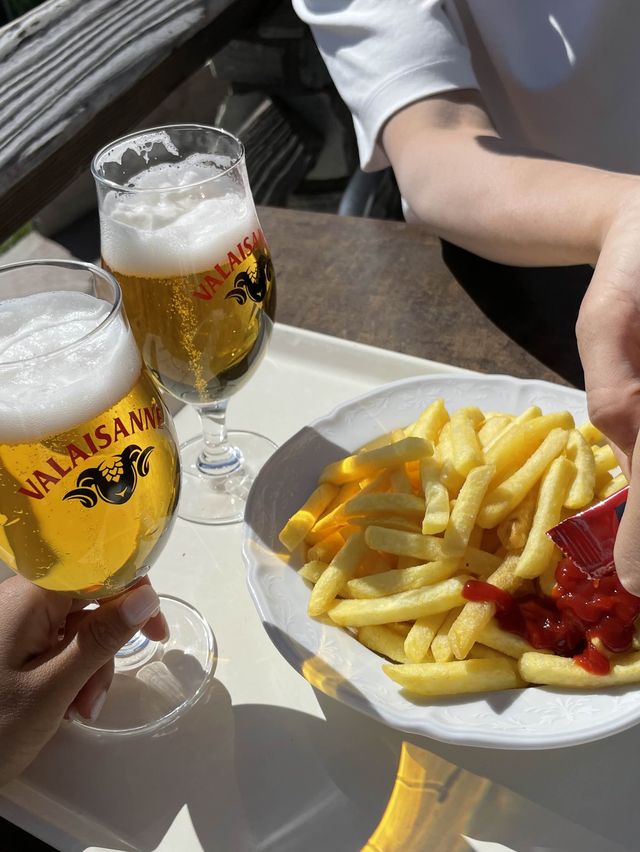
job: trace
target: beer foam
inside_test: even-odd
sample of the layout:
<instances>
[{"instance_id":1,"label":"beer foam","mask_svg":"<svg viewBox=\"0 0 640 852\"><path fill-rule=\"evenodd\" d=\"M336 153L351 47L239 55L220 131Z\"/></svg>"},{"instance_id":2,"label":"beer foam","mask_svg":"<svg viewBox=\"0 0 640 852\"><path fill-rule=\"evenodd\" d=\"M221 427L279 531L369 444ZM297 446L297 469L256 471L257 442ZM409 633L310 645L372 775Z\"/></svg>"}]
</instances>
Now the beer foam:
<instances>
[{"instance_id":1,"label":"beer foam","mask_svg":"<svg viewBox=\"0 0 640 852\"><path fill-rule=\"evenodd\" d=\"M60 291L33 295L0 301L0 443L34 440L67 430L98 415L127 394L141 371L141 360L131 332L120 313L102 328L97 328L108 316L111 306L102 300L81 292Z\"/></svg>"},{"instance_id":2,"label":"beer foam","mask_svg":"<svg viewBox=\"0 0 640 852\"><path fill-rule=\"evenodd\" d=\"M154 166L136 176L129 185L132 192L112 190L105 196L100 215L102 255L109 267L118 273L131 276L166 278L211 270L231 250L259 227L252 199L235 175L221 174L212 180L213 156L198 154L178 163L166 163Z\"/></svg>"}]
</instances>

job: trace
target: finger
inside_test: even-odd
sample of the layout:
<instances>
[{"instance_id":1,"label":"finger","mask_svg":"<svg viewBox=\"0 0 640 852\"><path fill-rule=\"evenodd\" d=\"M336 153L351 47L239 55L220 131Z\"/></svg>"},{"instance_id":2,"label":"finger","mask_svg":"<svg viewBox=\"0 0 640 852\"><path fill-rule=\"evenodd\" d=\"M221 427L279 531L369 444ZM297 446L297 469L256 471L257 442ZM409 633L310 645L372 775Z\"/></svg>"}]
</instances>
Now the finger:
<instances>
[{"instance_id":1,"label":"finger","mask_svg":"<svg viewBox=\"0 0 640 852\"><path fill-rule=\"evenodd\" d=\"M616 538L614 549L614 560L619 578L624 588L632 594L640 596L640 526L638 522L640 510L640 439L636 441L632 466L638 473L631 480L625 509Z\"/></svg>"},{"instance_id":2,"label":"finger","mask_svg":"<svg viewBox=\"0 0 640 852\"><path fill-rule=\"evenodd\" d=\"M608 442L611 447L622 472L628 481L630 480L631 463L632 457L625 454L623 452L613 441L609 440Z\"/></svg>"},{"instance_id":3,"label":"finger","mask_svg":"<svg viewBox=\"0 0 640 852\"><path fill-rule=\"evenodd\" d=\"M95 722L104 706L108 690L112 682L114 674L114 661L110 660L98 669L89 679L81 689L65 714L67 718Z\"/></svg>"},{"instance_id":4,"label":"finger","mask_svg":"<svg viewBox=\"0 0 640 852\"><path fill-rule=\"evenodd\" d=\"M576 329L579 350L584 369L590 420L630 458L640 426L640 341L636 331L640 314L640 302L637 292L637 277L635 268L625 268L622 251L610 258L611 253L605 245L591 283L582 303Z\"/></svg>"},{"instance_id":5,"label":"finger","mask_svg":"<svg viewBox=\"0 0 640 852\"><path fill-rule=\"evenodd\" d=\"M125 643L153 616L159 612L159 598L150 585L144 584L133 589L93 610L83 611L76 620L77 631L64 648L58 651L50 661L51 676L56 680L61 690L70 690L69 704L90 676L106 663L110 661Z\"/></svg>"},{"instance_id":6,"label":"finger","mask_svg":"<svg viewBox=\"0 0 640 852\"><path fill-rule=\"evenodd\" d=\"M160 642L166 642L168 639L170 634L168 624L165 617L162 612L161 612L149 619L145 625L141 629L145 636L147 636L150 640Z\"/></svg>"},{"instance_id":7,"label":"finger","mask_svg":"<svg viewBox=\"0 0 640 852\"><path fill-rule=\"evenodd\" d=\"M19 670L32 659L48 651L57 640L59 630L72 606L73 600L70 596L41 589L19 575L3 581L0 599L0 652L8 664Z\"/></svg>"},{"instance_id":8,"label":"finger","mask_svg":"<svg viewBox=\"0 0 640 852\"><path fill-rule=\"evenodd\" d=\"M169 637L169 630L167 621L161 612L157 615L152 617L141 629L145 636L153 641L166 642ZM145 585L150 585L150 579L146 576L137 581L131 588L136 588ZM118 595L107 598L103 598L99 603L103 603L112 600L117 599Z\"/></svg>"}]
</instances>

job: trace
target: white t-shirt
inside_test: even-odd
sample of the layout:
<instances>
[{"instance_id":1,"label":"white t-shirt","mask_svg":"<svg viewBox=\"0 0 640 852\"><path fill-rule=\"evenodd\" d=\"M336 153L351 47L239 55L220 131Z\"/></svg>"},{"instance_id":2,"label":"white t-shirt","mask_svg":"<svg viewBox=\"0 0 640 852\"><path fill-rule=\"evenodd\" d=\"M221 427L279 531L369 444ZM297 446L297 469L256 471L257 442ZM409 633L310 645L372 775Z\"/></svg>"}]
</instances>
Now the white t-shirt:
<instances>
[{"instance_id":1,"label":"white t-shirt","mask_svg":"<svg viewBox=\"0 0 640 852\"><path fill-rule=\"evenodd\" d=\"M292 0L299 17L309 23L338 90L353 113L362 166L372 171L389 165L379 142L381 129L388 118L405 105L431 95L462 88L479 89L498 132L509 140L572 161L617 171L640 174L640 4L632 0Z\"/></svg>"}]
</instances>

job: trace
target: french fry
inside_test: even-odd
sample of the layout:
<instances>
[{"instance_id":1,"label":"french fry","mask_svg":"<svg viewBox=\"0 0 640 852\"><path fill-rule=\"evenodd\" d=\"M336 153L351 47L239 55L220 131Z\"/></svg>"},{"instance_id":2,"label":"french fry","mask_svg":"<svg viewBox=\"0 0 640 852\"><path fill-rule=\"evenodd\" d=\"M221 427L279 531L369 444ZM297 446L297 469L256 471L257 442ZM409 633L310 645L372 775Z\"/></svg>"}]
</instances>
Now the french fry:
<instances>
[{"instance_id":1,"label":"french fry","mask_svg":"<svg viewBox=\"0 0 640 852\"><path fill-rule=\"evenodd\" d=\"M407 516L391 515L366 515L368 516L354 517L350 519L351 524L357 527L367 528L371 526L382 527L391 530L398 530L416 534L420 533L420 522Z\"/></svg>"},{"instance_id":2,"label":"french fry","mask_svg":"<svg viewBox=\"0 0 640 852\"><path fill-rule=\"evenodd\" d=\"M551 561L556 551L554 543L546 535L547 531L557 524L560 520L562 507L575 473L575 465L564 456L554 460L541 482L539 497L529 536L516 569L516 574L523 578L534 578L542 574Z\"/></svg>"},{"instance_id":3,"label":"french fry","mask_svg":"<svg viewBox=\"0 0 640 852\"><path fill-rule=\"evenodd\" d=\"M606 470L596 476L595 489L597 495L609 491L612 486L614 476Z\"/></svg>"},{"instance_id":4,"label":"french fry","mask_svg":"<svg viewBox=\"0 0 640 852\"><path fill-rule=\"evenodd\" d=\"M434 536L425 536L420 534L390 529L375 525L366 527L365 538L367 544L370 548L387 552L400 556L409 556L425 561L434 561L444 558L443 540Z\"/></svg>"},{"instance_id":5,"label":"french fry","mask_svg":"<svg viewBox=\"0 0 640 852\"><path fill-rule=\"evenodd\" d=\"M526 543L533 519L538 497L538 487L534 486L508 517L503 520L497 527L497 535L502 545L509 551L521 550Z\"/></svg>"},{"instance_id":6,"label":"french fry","mask_svg":"<svg viewBox=\"0 0 640 852\"><path fill-rule=\"evenodd\" d=\"M448 613L442 612L417 618L404 638L404 651L408 661L413 662L422 662L426 660L430 651L431 644Z\"/></svg>"},{"instance_id":7,"label":"french fry","mask_svg":"<svg viewBox=\"0 0 640 852\"><path fill-rule=\"evenodd\" d=\"M455 505L451 513L447 527L444 533L443 544L443 552L445 556L462 556L467 548L468 542L494 470L493 465L483 465L474 468L470 471L460 491Z\"/></svg>"},{"instance_id":8,"label":"french fry","mask_svg":"<svg viewBox=\"0 0 640 852\"><path fill-rule=\"evenodd\" d=\"M604 436L600 430L589 421L587 421L579 426L578 429L590 445L597 445L604 441Z\"/></svg>"},{"instance_id":9,"label":"french fry","mask_svg":"<svg viewBox=\"0 0 640 852\"><path fill-rule=\"evenodd\" d=\"M510 660L513 664L513 658L508 655L506 655L499 651L479 643L476 643L471 650L468 657L470 659L505 659Z\"/></svg>"},{"instance_id":10,"label":"french fry","mask_svg":"<svg viewBox=\"0 0 640 852\"><path fill-rule=\"evenodd\" d=\"M481 547L483 538L485 531L481 528L479 526L475 525L471 532L468 542L468 547L479 548Z\"/></svg>"},{"instance_id":11,"label":"french fry","mask_svg":"<svg viewBox=\"0 0 640 852\"><path fill-rule=\"evenodd\" d=\"M576 469L575 477L569 489L565 503L565 507L572 509L579 509L588 505L593 499L595 490L596 472L596 465L593 451L580 431L575 429L570 432L566 447L567 457L574 462Z\"/></svg>"},{"instance_id":12,"label":"french fry","mask_svg":"<svg viewBox=\"0 0 640 852\"><path fill-rule=\"evenodd\" d=\"M279 535L280 541L289 551L293 551L301 544L316 522L321 513L337 493L336 486L326 483L317 487L303 505L287 522Z\"/></svg>"},{"instance_id":13,"label":"french fry","mask_svg":"<svg viewBox=\"0 0 640 852\"><path fill-rule=\"evenodd\" d=\"M468 577L457 576L435 584L381 598L338 601L329 611L330 618L337 624L342 626L357 627L373 624L383 624L393 621L402 621L413 620L427 615L448 610L465 602L461 592ZM317 583L313 591L317 589Z\"/></svg>"},{"instance_id":14,"label":"french fry","mask_svg":"<svg viewBox=\"0 0 640 852\"><path fill-rule=\"evenodd\" d=\"M484 452L486 464L495 464L495 473L492 487L507 478L516 470L522 467L529 458L541 445L550 433L556 429L571 430L575 425L572 416L567 412L558 412L551 414L538 416L526 421L512 424L500 438Z\"/></svg>"},{"instance_id":15,"label":"french fry","mask_svg":"<svg viewBox=\"0 0 640 852\"><path fill-rule=\"evenodd\" d=\"M406 470L406 465L394 469L390 472L389 479L392 492L403 494L413 494L412 484Z\"/></svg>"},{"instance_id":16,"label":"french fry","mask_svg":"<svg viewBox=\"0 0 640 852\"><path fill-rule=\"evenodd\" d=\"M452 448L452 463L455 469L461 476L466 477L473 468L484 464L484 455L472 420L467 411L460 409L451 417L450 435Z\"/></svg>"},{"instance_id":17,"label":"french fry","mask_svg":"<svg viewBox=\"0 0 640 852\"><path fill-rule=\"evenodd\" d=\"M522 655L519 661L519 670L522 677L530 683L581 689L598 689L625 684L640 682L640 652L619 655L608 674L598 675L588 672L570 658L535 652L529 652Z\"/></svg>"},{"instance_id":18,"label":"french fry","mask_svg":"<svg viewBox=\"0 0 640 852\"><path fill-rule=\"evenodd\" d=\"M307 561L319 561L329 563L344 544L344 539L338 532L334 532L325 537L316 544L309 548L307 552Z\"/></svg>"},{"instance_id":19,"label":"french fry","mask_svg":"<svg viewBox=\"0 0 640 852\"><path fill-rule=\"evenodd\" d=\"M537 581L540 591L545 595L550 596L556 581L556 577L555 577L557 565L557 561L552 558L543 572L538 576Z\"/></svg>"},{"instance_id":20,"label":"french fry","mask_svg":"<svg viewBox=\"0 0 640 852\"><path fill-rule=\"evenodd\" d=\"M315 584L328 566L327 562L317 560L313 560L305 563L298 571L299 576L308 581Z\"/></svg>"},{"instance_id":21,"label":"french fry","mask_svg":"<svg viewBox=\"0 0 640 852\"><path fill-rule=\"evenodd\" d=\"M460 570L464 573L470 573L480 577L485 577L493 573L500 565L503 561L501 557L493 553L487 552L481 549L469 546L466 550L460 562Z\"/></svg>"},{"instance_id":22,"label":"french fry","mask_svg":"<svg viewBox=\"0 0 640 852\"><path fill-rule=\"evenodd\" d=\"M406 493L390 493L374 494L360 494L349 500L343 507L343 513L345 517L358 516L366 516L374 514L388 514L404 516L421 520L425 513L425 498Z\"/></svg>"},{"instance_id":23,"label":"french fry","mask_svg":"<svg viewBox=\"0 0 640 852\"><path fill-rule=\"evenodd\" d=\"M442 663L428 663L384 664L383 669L388 676L410 692L421 695L432 696L484 692L522 687L523 682L518 673L517 664L506 659L475 659Z\"/></svg>"},{"instance_id":24,"label":"french fry","mask_svg":"<svg viewBox=\"0 0 640 852\"><path fill-rule=\"evenodd\" d=\"M312 590L309 601L308 608L309 615L316 616L321 615L328 611L337 597L355 573L366 552L364 534L360 532L351 536L320 576Z\"/></svg>"},{"instance_id":25,"label":"french fry","mask_svg":"<svg viewBox=\"0 0 640 852\"><path fill-rule=\"evenodd\" d=\"M423 560L422 560L407 556L396 556L392 554L384 554L391 560L395 560L395 565L390 565L390 568L394 567L398 569L402 569L424 564Z\"/></svg>"},{"instance_id":26,"label":"french fry","mask_svg":"<svg viewBox=\"0 0 640 852\"><path fill-rule=\"evenodd\" d=\"M600 489L597 495L598 499L602 500L618 491L627 485L629 485L627 479L623 473L620 473L614 477Z\"/></svg>"},{"instance_id":27,"label":"french fry","mask_svg":"<svg viewBox=\"0 0 640 852\"><path fill-rule=\"evenodd\" d=\"M552 461L560 455L565 447L568 436L567 430L559 428L549 432L540 445L520 468L496 488L488 493L478 514L477 523L484 528L494 527L502 521L524 498L528 492L539 480ZM532 421L524 425L525 429L537 421Z\"/></svg>"},{"instance_id":28,"label":"french fry","mask_svg":"<svg viewBox=\"0 0 640 852\"><path fill-rule=\"evenodd\" d=\"M426 438L435 443L443 426L449 419L449 415L446 409L442 398L438 398L431 403L419 416L415 423L414 423L410 432L411 436Z\"/></svg>"},{"instance_id":29,"label":"french fry","mask_svg":"<svg viewBox=\"0 0 640 852\"><path fill-rule=\"evenodd\" d=\"M493 618L478 632L476 642L500 652L515 659L519 659L523 654L535 650L523 637L501 629Z\"/></svg>"},{"instance_id":30,"label":"french fry","mask_svg":"<svg viewBox=\"0 0 640 852\"><path fill-rule=\"evenodd\" d=\"M513 417L508 415L497 414L485 420L485 422L478 431L478 438L484 450L496 439L500 436L513 421Z\"/></svg>"},{"instance_id":31,"label":"french fry","mask_svg":"<svg viewBox=\"0 0 640 852\"><path fill-rule=\"evenodd\" d=\"M453 462L453 450L451 438L451 421L449 421L442 427L434 453L436 460L441 467L441 480L449 492L450 496L456 496L464 481L464 477L457 471Z\"/></svg>"},{"instance_id":32,"label":"french fry","mask_svg":"<svg viewBox=\"0 0 640 852\"><path fill-rule=\"evenodd\" d=\"M386 626L382 625L361 626L357 632L357 640L370 649L386 657L391 660L402 663L407 662L408 660L404 650L404 642L403 638L400 634Z\"/></svg>"},{"instance_id":33,"label":"french fry","mask_svg":"<svg viewBox=\"0 0 640 852\"><path fill-rule=\"evenodd\" d=\"M435 662L442 663L452 660L454 655L450 644L448 635L452 625L461 611L461 606L449 611L446 615L435 636L432 641L430 649Z\"/></svg>"},{"instance_id":34,"label":"french fry","mask_svg":"<svg viewBox=\"0 0 640 852\"><path fill-rule=\"evenodd\" d=\"M383 468L395 468L409 461L426 457L433 453L433 444L426 439L409 437L377 449L364 451L327 465L320 475L320 483L326 483L341 484L377 474Z\"/></svg>"},{"instance_id":35,"label":"french fry","mask_svg":"<svg viewBox=\"0 0 640 852\"><path fill-rule=\"evenodd\" d=\"M366 452L370 450L378 449L389 446L389 445L401 440L405 437L404 431L401 429L395 429L368 442L361 447L358 452Z\"/></svg>"},{"instance_id":36,"label":"french fry","mask_svg":"<svg viewBox=\"0 0 640 852\"><path fill-rule=\"evenodd\" d=\"M436 534L444 531L448 523L450 514L448 490L440 480L440 467L434 458L430 457L420 462L420 478L425 500L425 510L422 522L422 534Z\"/></svg>"},{"instance_id":37,"label":"french fry","mask_svg":"<svg viewBox=\"0 0 640 852\"><path fill-rule=\"evenodd\" d=\"M339 506L345 503L358 493L360 493L361 488L359 482L349 482L339 487L335 496L318 518L319 521L323 519L326 515L330 514Z\"/></svg>"},{"instance_id":38,"label":"french fry","mask_svg":"<svg viewBox=\"0 0 640 852\"><path fill-rule=\"evenodd\" d=\"M414 622L390 622L387 626L403 637L403 640L407 636Z\"/></svg>"},{"instance_id":39,"label":"french fry","mask_svg":"<svg viewBox=\"0 0 640 852\"><path fill-rule=\"evenodd\" d=\"M595 475L597 476L615 469L618 468L618 462L610 445L606 444L602 446L593 448L593 455L595 462Z\"/></svg>"},{"instance_id":40,"label":"french fry","mask_svg":"<svg viewBox=\"0 0 640 852\"><path fill-rule=\"evenodd\" d=\"M426 563L402 569L393 569L370 576L349 580L347 586L350 596L354 598L373 598L386 596L432 584L451 577L456 572L459 560L454 558Z\"/></svg>"},{"instance_id":41,"label":"french fry","mask_svg":"<svg viewBox=\"0 0 640 852\"><path fill-rule=\"evenodd\" d=\"M330 511L321 516L306 537L307 544L313 545L317 543L330 533L334 532L347 523L347 519L344 513L345 502L341 502ZM385 470L370 479L361 487L355 482L349 482L342 486L339 493L346 493L350 495L354 488L361 495L370 494L385 491L389 484L389 473Z\"/></svg>"},{"instance_id":42,"label":"french fry","mask_svg":"<svg viewBox=\"0 0 640 852\"><path fill-rule=\"evenodd\" d=\"M473 645L478 639L479 634L488 623L495 613L495 605L489 602L467 601L452 625L448 635L451 648L454 656L459 660L464 659ZM516 553L506 557L498 568L486 581L492 585L511 594L516 591L521 582L515 573L520 554Z\"/></svg>"},{"instance_id":43,"label":"french fry","mask_svg":"<svg viewBox=\"0 0 640 852\"><path fill-rule=\"evenodd\" d=\"M494 436L492 440L488 442L486 449L487 449L508 433L513 428L517 428L522 424L542 415L541 409L537 406L529 406L526 410L516 417L510 417L507 425L501 432Z\"/></svg>"},{"instance_id":44,"label":"french fry","mask_svg":"<svg viewBox=\"0 0 640 852\"><path fill-rule=\"evenodd\" d=\"M367 548L364 556L356 573L355 577L365 577L387 572L396 566L397 559L391 555L376 551Z\"/></svg>"}]
</instances>

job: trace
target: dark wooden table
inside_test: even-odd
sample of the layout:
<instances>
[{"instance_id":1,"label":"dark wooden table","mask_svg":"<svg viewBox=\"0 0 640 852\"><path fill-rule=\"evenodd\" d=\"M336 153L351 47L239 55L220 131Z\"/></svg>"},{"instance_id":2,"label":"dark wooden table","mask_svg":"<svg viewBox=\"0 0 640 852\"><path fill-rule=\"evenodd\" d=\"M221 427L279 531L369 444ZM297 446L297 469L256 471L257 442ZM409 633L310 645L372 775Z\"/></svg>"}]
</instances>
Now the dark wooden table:
<instances>
[{"instance_id":1,"label":"dark wooden table","mask_svg":"<svg viewBox=\"0 0 640 852\"><path fill-rule=\"evenodd\" d=\"M523 349L489 321L451 275L440 256L440 244L423 226L387 221L355 218L262 207L258 213L272 252L279 286L277 316L280 322L379 347L487 373L507 373L518 377L542 379L563 384L567 383Z\"/></svg>"},{"instance_id":2,"label":"dark wooden table","mask_svg":"<svg viewBox=\"0 0 640 852\"><path fill-rule=\"evenodd\" d=\"M261 208L258 213L273 255L279 289L277 315L280 322L395 351L489 373L509 373L516 376L564 383L560 378L513 342L485 317L454 279L440 259L440 245L423 226L273 208ZM49 852L50 847L0 819L0 852Z\"/></svg>"}]
</instances>

